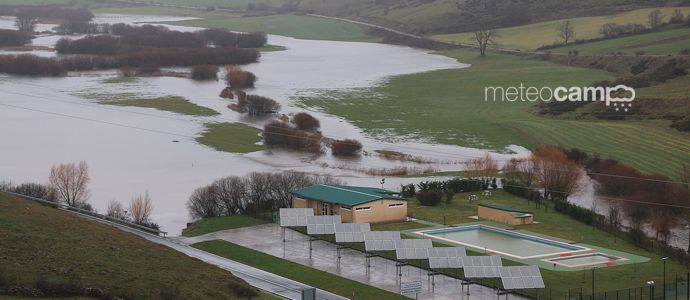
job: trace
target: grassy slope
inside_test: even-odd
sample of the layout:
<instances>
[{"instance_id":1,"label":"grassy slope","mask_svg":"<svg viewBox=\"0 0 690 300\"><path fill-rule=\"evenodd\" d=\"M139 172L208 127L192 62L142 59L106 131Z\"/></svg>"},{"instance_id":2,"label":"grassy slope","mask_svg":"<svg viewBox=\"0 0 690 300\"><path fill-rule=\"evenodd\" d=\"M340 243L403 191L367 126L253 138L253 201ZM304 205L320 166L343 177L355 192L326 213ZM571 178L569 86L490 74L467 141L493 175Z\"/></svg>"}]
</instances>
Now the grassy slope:
<instances>
[{"instance_id":1,"label":"grassy slope","mask_svg":"<svg viewBox=\"0 0 690 300\"><path fill-rule=\"evenodd\" d=\"M235 298L227 286L230 281L241 281L228 272L194 259L163 246L149 242L142 238L95 222L89 221L66 212L0 193L0 269L0 273L21 284L30 285L41 275L50 280L66 280L71 276L77 276L84 286L101 288L118 293L131 293L140 298L150 298L156 295L162 287L175 286L181 291L181 297L188 299L217 298Z\"/></svg>"},{"instance_id":2,"label":"grassy slope","mask_svg":"<svg viewBox=\"0 0 690 300\"><path fill-rule=\"evenodd\" d=\"M263 150L262 146L255 144L260 141L259 135L262 131L253 127L239 123L210 123L205 125L207 129L196 140L200 143L208 146L219 151L234 153L248 153Z\"/></svg>"},{"instance_id":3,"label":"grassy slope","mask_svg":"<svg viewBox=\"0 0 690 300\"><path fill-rule=\"evenodd\" d=\"M650 33L588 43L553 49L552 52L566 52L576 50L583 54L606 54L614 52L622 52L628 54L632 54L639 51L644 51L645 54L678 54L681 50L690 48L690 28L677 29Z\"/></svg>"},{"instance_id":4,"label":"grassy slope","mask_svg":"<svg viewBox=\"0 0 690 300\"><path fill-rule=\"evenodd\" d=\"M501 47L524 49L535 49L543 45L549 45L559 40L557 36L557 28L564 20L557 20L555 21L541 22L521 26L499 29L500 35L498 42ZM640 9L608 16L581 17L572 19L576 34L575 39L588 39L600 37L601 35L599 31L602 25L608 23L624 24L633 23L647 25L647 16L653 8L646 9ZM458 33L456 34L435 35L434 38L451 41L464 42L473 42L473 33ZM667 20L675 8L669 7L660 8ZM686 14L690 13L690 7L681 7L680 9Z\"/></svg>"},{"instance_id":5,"label":"grassy slope","mask_svg":"<svg viewBox=\"0 0 690 300\"><path fill-rule=\"evenodd\" d=\"M382 128L391 128L394 134L411 135L446 144L497 149L513 144L533 148L543 144L577 147L589 152L619 159L644 171L676 176L681 162L690 162L690 134L681 133L669 128L666 121L642 122L630 121L620 122L585 120L564 120L538 117L531 113L533 104L529 102L484 102L484 88L488 86L518 86L523 83L527 86L582 86L611 76L601 71L568 67L530 59L506 55L492 54L485 58L479 58L476 52L468 50L454 50L441 53L473 65L469 68L456 70L444 70L397 77L382 87L354 94L330 95L340 100L334 101L328 97L301 99L306 105L323 107L328 112L345 117L371 134L386 133Z\"/></svg>"},{"instance_id":6,"label":"grassy slope","mask_svg":"<svg viewBox=\"0 0 690 300\"><path fill-rule=\"evenodd\" d=\"M377 39L366 35L363 29L358 25L345 22L302 15L279 15L257 16L246 16L239 14L190 10L170 8L149 7L141 8L112 8L96 10L99 12L167 15L197 17L203 19L175 22L171 22L167 24L210 28L226 28L237 31L253 32L260 31L272 34L287 36L304 39L346 41L376 41Z\"/></svg>"},{"instance_id":7,"label":"grassy slope","mask_svg":"<svg viewBox=\"0 0 690 300\"><path fill-rule=\"evenodd\" d=\"M190 225L182 231L182 236L188 237L192 237L214 232L223 230L240 228L268 223L268 221L257 219L249 216L241 215L235 216L219 217L202 219L195 222Z\"/></svg>"},{"instance_id":8,"label":"grassy slope","mask_svg":"<svg viewBox=\"0 0 690 300\"><path fill-rule=\"evenodd\" d=\"M663 263L660 256L637 248L629 242L618 239L615 242L613 236L605 232L586 225L552 210L547 212L542 209L536 209L533 204L529 205L526 200L500 190L494 192L490 198L482 198L479 203L486 203L506 205L516 208L535 211L535 220L543 223L517 227L523 229L538 233L621 251L651 258L650 262L597 269L596 273L597 283L599 291L642 286L649 280L662 281L662 273ZM412 217L433 222L442 223L444 215L448 224L466 223L476 221L466 217L477 214L477 202L470 204L467 200L468 194L457 194L451 204L443 203L435 207L423 207L414 199L408 205L408 214ZM586 277L583 277L583 272L557 272L546 270L542 270L547 287L554 289L554 299L563 298L569 288L584 287L587 292L591 286L590 272L586 272ZM682 277L690 270L677 262L670 262L667 267L667 275L671 278L677 274Z\"/></svg>"},{"instance_id":9,"label":"grassy slope","mask_svg":"<svg viewBox=\"0 0 690 300\"><path fill-rule=\"evenodd\" d=\"M110 95L108 100L101 99L98 102L102 104L120 106L128 106L150 108L182 114L194 116L215 116L221 114L216 111L193 103L183 97L175 96L169 96L154 98L120 98L115 95Z\"/></svg>"},{"instance_id":10,"label":"grassy slope","mask_svg":"<svg viewBox=\"0 0 690 300\"><path fill-rule=\"evenodd\" d=\"M194 244L193 247L224 257L276 274L290 278L297 281L353 299L400 299L399 295L323 271L318 270L247 248L225 241L210 241L201 243Z\"/></svg>"}]
</instances>

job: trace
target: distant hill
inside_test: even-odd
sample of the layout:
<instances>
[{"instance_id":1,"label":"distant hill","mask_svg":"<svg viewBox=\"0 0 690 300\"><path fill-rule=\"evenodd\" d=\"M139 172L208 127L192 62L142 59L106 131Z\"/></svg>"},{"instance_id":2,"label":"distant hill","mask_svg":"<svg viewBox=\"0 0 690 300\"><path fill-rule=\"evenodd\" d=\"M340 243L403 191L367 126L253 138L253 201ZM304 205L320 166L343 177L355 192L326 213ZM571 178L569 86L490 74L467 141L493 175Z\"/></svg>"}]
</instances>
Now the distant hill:
<instances>
[{"instance_id":1,"label":"distant hill","mask_svg":"<svg viewBox=\"0 0 690 300\"><path fill-rule=\"evenodd\" d=\"M130 299L234 299L247 294L258 295L258 291L230 273L221 269L144 239L108 226L84 219L63 211L0 193L0 292L12 285L33 288L40 286L59 292L66 289L98 288L109 294Z\"/></svg>"}]
</instances>

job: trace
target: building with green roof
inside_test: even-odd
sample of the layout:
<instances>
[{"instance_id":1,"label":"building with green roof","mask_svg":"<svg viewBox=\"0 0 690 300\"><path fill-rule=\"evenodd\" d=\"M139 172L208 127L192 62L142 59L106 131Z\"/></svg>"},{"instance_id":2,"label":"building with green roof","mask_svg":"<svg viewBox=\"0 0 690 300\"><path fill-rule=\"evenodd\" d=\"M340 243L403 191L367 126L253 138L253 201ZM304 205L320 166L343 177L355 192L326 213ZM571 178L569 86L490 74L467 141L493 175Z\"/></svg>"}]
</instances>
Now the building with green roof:
<instances>
[{"instance_id":1,"label":"building with green roof","mask_svg":"<svg viewBox=\"0 0 690 300\"><path fill-rule=\"evenodd\" d=\"M407 216L407 202L400 197L399 193L383 189L370 187L348 186L320 184L301 189L296 190L292 192L293 196L292 206L295 208L313 208L316 215L341 215L342 222L358 223L362 222L377 223L400 221L406 220Z\"/></svg>"}]
</instances>

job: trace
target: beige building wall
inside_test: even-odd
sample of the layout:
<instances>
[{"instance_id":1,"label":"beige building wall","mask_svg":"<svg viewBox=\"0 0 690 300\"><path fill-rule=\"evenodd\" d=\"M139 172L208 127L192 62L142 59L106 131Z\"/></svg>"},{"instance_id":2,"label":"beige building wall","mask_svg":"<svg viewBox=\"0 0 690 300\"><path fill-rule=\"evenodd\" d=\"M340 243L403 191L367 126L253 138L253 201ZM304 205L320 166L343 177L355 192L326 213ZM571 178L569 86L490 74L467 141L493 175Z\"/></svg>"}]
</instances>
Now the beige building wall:
<instances>
[{"instance_id":1,"label":"beige building wall","mask_svg":"<svg viewBox=\"0 0 690 300\"><path fill-rule=\"evenodd\" d=\"M515 216L522 215L522 213L511 212L482 206L478 206L478 215L480 219L484 219L506 224L513 225L519 225L530 224L534 221L532 216L523 218L515 218Z\"/></svg>"},{"instance_id":2,"label":"beige building wall","mask_svg":"<svg viewBox=\"0 0 690 300\"><path fill-rule=\"evenodd\" d=\"M379 200L359 205L351 208L343 207L337 204L330 204L330 213L336 215L341 215L342 222L351 223L361 223L365 222L372 223L379 223L399 221L405 221L407 217L407 202L399 200ZM314 208L314 215L321 215L324 204L318 201L304 199L297 197L293 197L292 208Z\"/></svg>"}]
</instances>

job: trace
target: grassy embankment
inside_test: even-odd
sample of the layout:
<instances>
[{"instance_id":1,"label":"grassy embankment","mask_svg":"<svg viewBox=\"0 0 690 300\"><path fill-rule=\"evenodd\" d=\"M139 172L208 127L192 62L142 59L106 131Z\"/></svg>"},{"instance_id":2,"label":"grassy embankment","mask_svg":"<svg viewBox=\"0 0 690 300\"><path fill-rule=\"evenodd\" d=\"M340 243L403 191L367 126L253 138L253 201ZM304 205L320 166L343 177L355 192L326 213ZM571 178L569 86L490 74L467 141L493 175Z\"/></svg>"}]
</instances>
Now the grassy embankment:
<instances>
[{"instance_id":1,"label":"grassy embankment","mask_svg":"<svg viewBox=\"0 0 690 300\"><path fill-rule=\"evenodd\" d=\"M244 215L239 215L237 216L232 216L208 218L199 220L190 225L182 231L182 236L189 237L193 237L224 230L233 229L252 226L269 223L270 222Z\"/></svg>"},{"instance_id":2,"label":"grassy embankment","mask_svg":"<svg viewBox=\"0 0 690 300\"><path fill-rule=\"evenodd\" d=\"M205 125L206 129L196 140L200 143L219 151L234 153L248 153L262 150L263 146L257 144L261 139L259 135L262 131L256 128L240 123L209 123Z\"/></svg>"},{"instance_id":3,"label":"grassy embankment","mask_svg":"<svg viewBox=\"0 0 690 300\"><path fill-rule=\"evenodd\" d=\"M193 247L242 263L279 275L346 297L353 299L400 299L400 295L393 293L362 283L296 263L225 241L216 240L194 244Z\"/></svg>"},{"instance_id":4,"label":"grassy embankment","mask_svg":"<svg viewBox=\"0 0 690 300\"><path fill-rule=\"evenodd\" d=\"M561 119L542 117L533 114L534 102L485 102L485 87L496 86L507 87L520 85L541 87L570 86L584 86L600 80L612 79L611 75L599 70L569 67L528 58L490 53L486 58L480 58L475 50L453 50L439 53L473 65L466 69L445 70L395 77L383 86L368 90L341 92L325 92L326 96L299 99L304 105L322 107L328 112L344 117L374 136L380 135L384 139L387 134L410 135L440 143L501 150L512 144L533 148L545 144L567 147L577 147L585 151L620 160L637 168L643 172L664 174L673 177L677 176L680 164L690 162L690 133L681 133L668 127L669 121L612 121Z\"/></svg>"},{"instance_id":5,"label":"grassy embankment","mask_svg":"<svg viewBox=\"0 0 690 300\"><path fill-rule=\"evenodd\" d=\"M93 100L100 104L108 105L150 108L186 115L203 117L220 115L220 113L212 109L198 105L189 101L188 99L178 96L168 95L170 96L143 98L135 94L128 93L122 94L106 94L82 93L82 97Z\"/></svg>"},{"instance_id":6,"label":"grassy embankment","mask_svg":"<svg viewBox=\"0 0 690 300\"><path fill-rule=\"evenodd\" d=\"M164 246L152 243L140 237L52 208L43 206L36 203L0 193L0 272L4 278L14 284L32 286L37 279L42 277L52 282L66 282L73 277L85 287L96 287L120 295L128 294L141 299L156 298L162 289L176 286L182 299L203 299L207 298L226 299L237 298L228 286L232 282L244 286L248 285L228 272L182 254Z\"/></svg>"},{"instance_id":7,"label":"grassy embankment","mask_svg":"<svg viewBox=\"0 0 690 300\"><path fill-rule=\"evenodd\" d=\"M653 280L659 283L663 281L663 263L661 256L641 249L635 246L630 242L619 237L615 239L610 233L594 228L553 210L536 209L534 203L528 204L527 200L499 190L489 197L482 196L479 202L469 203L467 194L457 194L450 204L444 202L434 207L421 206L414 198L408 202L408 214L412 217L438 223L442 223L445 217L447 224L455 224L473 222L477 221L468 217L477 214L477 204L482 203L499 204L521 209L535 211L535 218L540 224L518 226L517 229L522 229L541 234L629 253L650 258L649 262L598 268L596 272L597 289L601 291L644 286L648 280ZM559 272L541 269L547 287L553 290L553 296L557 299L566 295L569 288L576 288L583 287L585 291L589 291L591 284L591 271ZM404 223L385 224L371 228L377 230L404 230L416 228L429 227L422 224L408 222ZM674 261L667 264L667 278L675 278L675 275L684 276L690 269Z\"/></svg>"},{"instance_id":8,"label":"grassy embankment","mask_svg":"<svg viewBox=\"0 0 690 300\"><path fill-rule=\"evenodd\" d=\"M134 7L132 8L108 8L96 10L95 12L133 14L148 14L178 16L196 17L201 19L173 22L166 22L167 24L209 28L225 28L237 31L252 32L259 31L279 35L303 39L346 41L377 41L378 39L367 35L359 25L338 21L303 15L294 15L282 14L253 16L238 13L206 12L197 10L157 7Z\"/></svg>"},{"instance_id":9,"label":"grassy embankment","mask_svg":"<svg viewBox=\"0 0 690 300\"><path fill-rule=\"evenodd\" d=\"M499 29L498 46L513 49L532 50L545 45L550 45L558 41L557 28L565 20L554 20L556 21L541 22L520 26ZM611 15L573 18L571 20L575 30L575 39L589 39L601 37L600 28L607 23L613 23L621 25L628 24L647 24L647 16L655 8L645 8ZM660 53L677 53L684 40L686 49L690 38L687 33L681 34L682 30L674 33L653 33L641 40L646 41L653 39L661 39L665 36L669 35L682 38L674 42L676 51ZM473 39L473 32L434 35L433 38L441 40L469 43L477 43ZM646 50L650 53L655 53L663 49L658 41L655 41L658 46L647 49L615 49L613 50L632 53L638 50ZM665 17L664 21L666 22L676 7L661 7L660 9ZM572 49L560 48L552 51L557 52L578 49L578 45ZM690 7L678 7L686 14L690 13ZM581 53L589 53L586 46L582 45ZM616 42L609 44L615 46Z\"/></svg>"}]
</instances>

